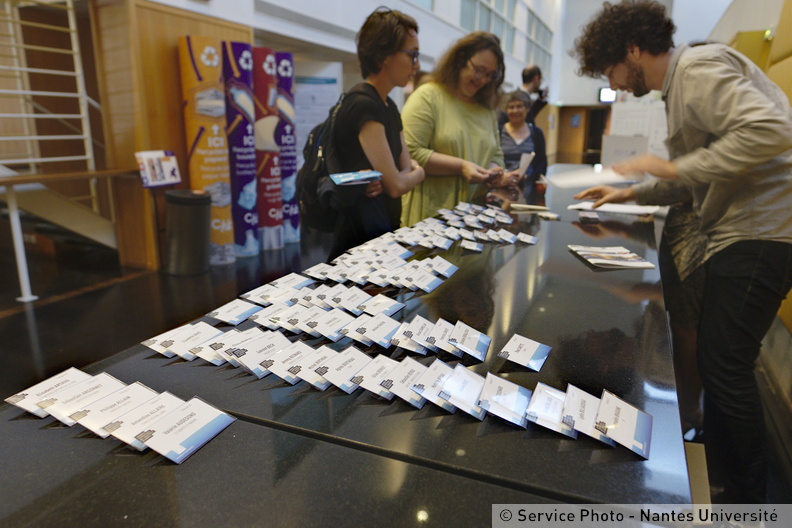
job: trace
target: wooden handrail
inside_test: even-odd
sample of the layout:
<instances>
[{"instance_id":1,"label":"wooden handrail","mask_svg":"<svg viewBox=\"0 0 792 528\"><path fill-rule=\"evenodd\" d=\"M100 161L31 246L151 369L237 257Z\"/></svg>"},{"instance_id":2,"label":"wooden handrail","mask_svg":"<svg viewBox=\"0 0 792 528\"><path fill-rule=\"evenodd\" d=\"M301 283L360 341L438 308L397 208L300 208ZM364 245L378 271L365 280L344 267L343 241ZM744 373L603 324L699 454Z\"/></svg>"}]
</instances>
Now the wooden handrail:
<instances>
[{"instance_id":1,"label":"wooden handrail","mask_svg":"<svg viewBox=\"0 0 792 528\"><path fill-rule=\"evenodd\" d=\"M57 173L31 174L8 176L0 176L0 186L30 183L43 183L72 180L99 178L109 178L133 173L139 174L138 168L117 169L111 169L92 171L88 171Z\"/></svg>"}]
</instances>

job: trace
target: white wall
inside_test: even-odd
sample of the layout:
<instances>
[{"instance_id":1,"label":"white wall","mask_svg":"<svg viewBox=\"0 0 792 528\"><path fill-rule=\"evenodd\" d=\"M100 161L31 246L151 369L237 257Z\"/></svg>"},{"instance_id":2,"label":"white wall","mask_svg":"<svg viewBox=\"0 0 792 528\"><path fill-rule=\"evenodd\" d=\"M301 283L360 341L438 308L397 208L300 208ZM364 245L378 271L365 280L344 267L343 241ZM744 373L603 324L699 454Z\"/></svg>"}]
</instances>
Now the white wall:
<instances>
[{"instance_id":1,"label":"white wall","mask_svg":"<svg viewBox=\"0 0 792 528\"><path fill-rule=\"evenodd\" d=\"M676 45L689 43L693 41L703 41L710 40L710 33L719 21L733 0L673 0L673 6L671 14L677 29L674 35L674 41ZM753 0L753 4L760 4L765 0Z\"/></svg>"},{"instance_id":2,"label":"white wall","mask_svg":"<svg viewBox=\"0 0 792 528\"><path fill-rule=\"evenodd\" d=\"M776 26L783 6L783 0L733 0L709 35L708 40L727 43L738 31L748 31L772 29L777 30ZM791 28L784 28L788 32Z\"/></svg>"}]
</instances>

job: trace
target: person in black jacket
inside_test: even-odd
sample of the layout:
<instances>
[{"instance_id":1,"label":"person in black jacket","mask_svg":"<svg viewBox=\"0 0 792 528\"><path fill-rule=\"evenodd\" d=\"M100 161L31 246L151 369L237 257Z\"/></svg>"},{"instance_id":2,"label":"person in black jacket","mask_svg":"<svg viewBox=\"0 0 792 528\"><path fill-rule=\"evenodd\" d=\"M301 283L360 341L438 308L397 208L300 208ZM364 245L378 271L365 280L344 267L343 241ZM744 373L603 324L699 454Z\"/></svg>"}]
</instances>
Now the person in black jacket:
<instances>
[{"instance_id":1,"label":"person in black jacket","mask_svg":"<svg viewBox=\"0 0 792 528\"><path fill-rule=\"evenodd\" d=\"M394 87L408 85L420 67L419 56L418 26L413 18L400 12L381 7L368 16L357 36L358 57L364 82L359 83L346 93L338 118L334 138L342 172L372 169L382 173L381 180L369 184L357 199L340 210L328 262L347 250L375 237L399 227L401 208L401 196L423 180L425 171L409 155L402 130L401 116L395 103L388 95Z\"/></svg>"}]
</instances>

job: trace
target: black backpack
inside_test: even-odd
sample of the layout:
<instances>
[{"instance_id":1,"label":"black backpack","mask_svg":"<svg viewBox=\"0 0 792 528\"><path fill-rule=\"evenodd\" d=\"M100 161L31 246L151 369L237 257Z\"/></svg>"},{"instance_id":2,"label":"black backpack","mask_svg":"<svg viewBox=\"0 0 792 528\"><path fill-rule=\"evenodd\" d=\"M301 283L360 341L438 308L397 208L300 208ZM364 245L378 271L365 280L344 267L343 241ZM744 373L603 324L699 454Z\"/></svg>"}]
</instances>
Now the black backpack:
<instances>
[{"instance_id":1,"label":"black backpack","mask_svg":"<svg viewBox=\"0 0 792 528\"><path fill-rule=\"evenodd\" d=\"M304 163L297 173L296 188L300 216L302 225L313 229L333 233L338 215L338 208L331 204L331 200L327 193L320 192L320 186L324 188L331 188L335 185L328 185L329 179L329 174L339 172L340 163L336 151L334 141L335 123L344 99L344 93L330 110L327 119L313 128L310 133L303 151Z\"/></svg>"}]
</instances>

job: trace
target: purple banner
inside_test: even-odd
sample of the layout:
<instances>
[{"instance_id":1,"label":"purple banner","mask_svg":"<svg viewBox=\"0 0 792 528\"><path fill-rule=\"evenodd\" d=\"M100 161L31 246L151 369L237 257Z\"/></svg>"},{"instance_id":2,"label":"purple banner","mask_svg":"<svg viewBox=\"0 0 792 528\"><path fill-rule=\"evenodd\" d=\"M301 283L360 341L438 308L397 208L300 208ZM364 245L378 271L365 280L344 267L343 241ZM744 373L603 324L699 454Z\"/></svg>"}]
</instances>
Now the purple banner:
<instances>
[{"instance_id":1,"label":"purple banner","mask_svg":"<svg viewBox=\"0 0 792 528\"><path fill-rule=\"evenodd\" d=\"M236 255L240 257L259 255L260 250L258 220L256 178L256 158L254 133L255 109L252 86L253 55L250 44L238 42L223 42L223 68L226 103L226 131L228 142L231 188L232 217L234 228L234 244Z\"/></svg>"},{"instance_id":2,"label":"purple banner","mask_svg":"<svg viewBox=\"0 0 792 528\"><path fill-rule=\"evenodd\" d=\"M296 195L297 154L296 149L296 135L294 125L295 116L293 86L293 57L292 53L277 52L276 57L278 84L278 92L276 104L280 118L276 131L275 138L280 148L280 163L282 188L284 239L286 243L296 242L300 240L299 206Z\"/></svg>"},{"instance_id":3,"label":"purple banner","mask_svg":"<svg viewBox=\"0 0 792 528\"><path fill-rule=\"evenodd\" d=\"M283 247L283 204L281 192L281 180L279 147L275 140L275 135L280 119L276 105L278 92L277 69L275 51L270 48L253 47L254 66L253 79L255 102L255 138L258 194L258 206L260 237L263 250L278 249Z\"/></svg>"}]
</instances>

